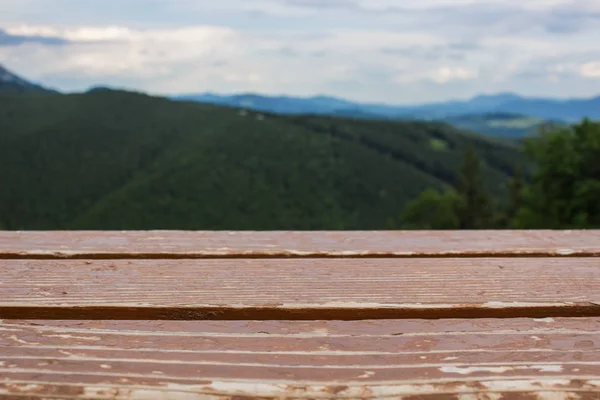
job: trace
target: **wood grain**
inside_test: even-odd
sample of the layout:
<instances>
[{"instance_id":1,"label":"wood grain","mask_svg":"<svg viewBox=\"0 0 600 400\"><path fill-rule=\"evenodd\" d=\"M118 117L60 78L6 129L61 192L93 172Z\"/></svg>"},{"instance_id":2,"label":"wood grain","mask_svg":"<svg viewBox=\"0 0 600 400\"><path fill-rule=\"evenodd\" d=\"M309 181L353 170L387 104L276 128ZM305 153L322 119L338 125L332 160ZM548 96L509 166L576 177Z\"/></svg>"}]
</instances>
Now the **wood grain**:
<instances>
[{"instance_id":1,"label":"wood grain","mask_svg":"<svg viewBox=\"0 0 600 400\"><path fill-rule=\"evenodd\" d=\"M0 260L0 318L93 319L155 319L292 320L336 319L345 320L395 318L472 318L495 317L600 316L600 258L517 258L425 259L252 259L194 260Z\"/></svg>"},{"instance_id":2,"label":"wood grain","mask_svg":"<svg viewBox=\"0 0 600 400\"><path fill-rule=\"evenodd\" d=\"M443 256L462 257L501 256L511 257L524 256L562 257L581 256L600 256L600 231L476 231L442 232L423 231L397 232L193 232L171 231L129 232L0 232L0 258L8 259L21 258L98 258L110 259L135 258L203 258L246 257L267 258L290 257L439 257Z\"/></svg>"},{"instance_id":3,"label":"wood grain","mask_svg":"<svg viewBox=\"0 0 600 400\"><path fill-rule=\"evenodd\" d=\"M7 398L117 398L138 399L169 398L173 399L310 398L377 398L448 399L460 393L465 399L600 398L600 318L521 319L366 321L355 322L327 321L296 322L226 321L167 322L149 321L39 321L7 320L0 324L0 396Z\"/></svg>"},{"instance_id":4,"label":"wood grain","mask_svg":"<svg viewBox=\"0 0 600 400\"><path fill-rule=\"evenodd\" d=\"M600 231L349 232L26 232L0 233L0 387L0 399L292 399L370 398L385 399L600 399Z\"/></svg>"}]
</instances>

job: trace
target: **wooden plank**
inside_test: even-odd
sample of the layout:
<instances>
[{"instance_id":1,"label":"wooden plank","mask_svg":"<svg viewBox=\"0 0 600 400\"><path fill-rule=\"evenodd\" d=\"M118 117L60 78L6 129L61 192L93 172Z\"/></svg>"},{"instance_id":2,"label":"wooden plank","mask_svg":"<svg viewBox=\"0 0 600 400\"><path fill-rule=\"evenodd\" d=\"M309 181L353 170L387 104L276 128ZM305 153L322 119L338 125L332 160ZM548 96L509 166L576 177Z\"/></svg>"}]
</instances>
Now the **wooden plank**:
<instances>
[{"instance_id":1,"label":"wooden plank","mask_svg":"<svg viewBox=\"0 0 600 400\"><path fill-rule=\"evenodd\" d=\"M593 258L524 258L416 259L315 259L307 260L285 259L169 260L5 260L0 262L3 273L0 279L0 318L93 319L169 319L279 320L421 318L541 317L550 316L600 316L600 260Z\"/></svg>"},{"instance_id":2,"label":"wooden plank","mask_svg":"<svg viewBox=\"0 0 600 400\"><path fill-rule=\"evenodd\" d=\"M437 256L472 257L487 256L600 256L600 231L476 231L442 232L421 231L397 232L193 232L171 231L131 232L104 232L0 232L0 258L188 258L259 257L414 257Z\"/></svg>"},{"instance_id":3,"label":"wooden plank","mask_svg":"<svg viewBox=\"0 0 600 400\"><path fill-rule=\"evenodd\" d=\"M0 396L7 398L35 398L188 399L295 398L299 399L360 398L382 398L446 399L461 394L466 399L564 399L571 398L600 399L600 318L540 319L425 320L273 322L229 322L225 321L175 322L139 321L5 321L0 324Z\"/></svg>"}]
</instances>

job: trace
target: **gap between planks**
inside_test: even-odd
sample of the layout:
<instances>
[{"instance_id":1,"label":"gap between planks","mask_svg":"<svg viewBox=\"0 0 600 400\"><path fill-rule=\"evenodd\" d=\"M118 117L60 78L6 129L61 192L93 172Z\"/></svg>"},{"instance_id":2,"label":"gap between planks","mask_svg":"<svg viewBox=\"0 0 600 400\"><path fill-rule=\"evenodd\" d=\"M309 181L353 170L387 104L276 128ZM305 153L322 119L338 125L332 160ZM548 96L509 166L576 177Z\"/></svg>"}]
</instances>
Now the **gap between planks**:
<instances>
[{"instance_id":1,"label":"gap between planks","mask_svg":"<svg viewBox=\"0 0 600 400\"><path fill-rule=\"evenodd\" d=\"M333 251L329 252L254 252L238 252L222 253L209 251L200 253L161 253L157 252L147 253L126 253L94 252L84 253L64 251L39 252L31 251L24 253L0 253L0 260L114 260L215 260L222 259L226 260L261 259L298 259L302 260L321 259L406 259L421 258L425 259L448 258L583 258L600 258L600 251L575 251L571 252L549 251L497 251L492 250L483 252L455 251L442 251L434 253L402 252L352 252L348 251L340 252Z\"/></svg>"},{"instance_id":2,"label":"gap between planks","mask_svg":"<svg viewBox=\"0 0 600 400\"><path fill-rule=\"evenodd\" d=\"M488 307L484 304L462 305L425 305L421 308L399 306L395 308L366 307L346 308L308 306L303 308L267 307L246 307L242 308L224 307L146 307L126 306L122 307L108 306L51 307L37 306L0 306L0 318L14 319L83 320L141 320L186 321L220 320L225 321L304 321L327 320L347 321L378 320L421 319L427 320L448 319L528 318L544 318L561 317L565 318L586 317L600 317L600 304L594 303L539 305L526 306Z\"/></svg>"}]
</instances>

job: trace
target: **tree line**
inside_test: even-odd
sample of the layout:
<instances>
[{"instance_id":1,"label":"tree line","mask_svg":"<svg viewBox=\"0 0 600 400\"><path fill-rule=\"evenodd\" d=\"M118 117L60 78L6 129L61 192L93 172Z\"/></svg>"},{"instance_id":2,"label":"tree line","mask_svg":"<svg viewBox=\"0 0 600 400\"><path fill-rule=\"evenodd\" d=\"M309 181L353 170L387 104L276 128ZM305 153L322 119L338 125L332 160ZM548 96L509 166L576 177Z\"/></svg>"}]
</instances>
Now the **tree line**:
<instances>
[{"instance_id":1,"label":"tree line","mask_svg":"<svg viewBox=\"0 0 600 400\"><path fill-rule=\"evenodd\" d=\"M428 189L407 205L400 216L391 220L388 225L393 229L432 229L436 230L457 229L587 229L600 228L600 123L586 119L571 127L549 130L543 129L535 136L525 140L523 149L531 164L515 166L514 175L509 185L507 199L498 202L486 191L482 174L482 162L473 147L469 146L464 153L459 178L452 187L444 191Z\"/></svg>"}]
</instances>

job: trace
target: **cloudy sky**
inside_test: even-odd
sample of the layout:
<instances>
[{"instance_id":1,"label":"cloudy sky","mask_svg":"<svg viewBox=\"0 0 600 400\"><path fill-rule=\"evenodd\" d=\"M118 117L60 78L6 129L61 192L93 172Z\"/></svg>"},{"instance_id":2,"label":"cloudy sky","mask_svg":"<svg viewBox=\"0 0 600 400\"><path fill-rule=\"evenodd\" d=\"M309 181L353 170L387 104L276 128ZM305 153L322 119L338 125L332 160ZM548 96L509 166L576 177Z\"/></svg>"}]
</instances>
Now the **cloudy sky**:
<instances>
[{"instance_id":1,"label":"cloudy sky","mask_svg":"<svg viewBox=\"0 0 600 400\"><path fill-rule=\"evenodd\" d=\"M224 93L243 92L300 95L328 94L362 101L406 104L469 97L478 94L510 91L532 96L587 97L600 94L600 0L0 0L0 64L25 77L62 90L83 90L99 84L143 90L158 94L193 93L208 91Z\"/></svg>"}]
</instances>

